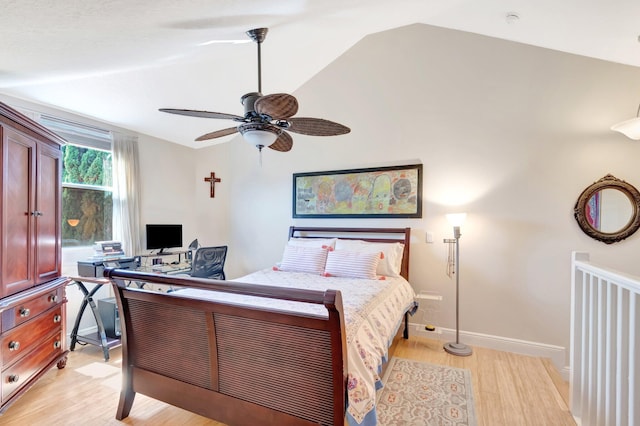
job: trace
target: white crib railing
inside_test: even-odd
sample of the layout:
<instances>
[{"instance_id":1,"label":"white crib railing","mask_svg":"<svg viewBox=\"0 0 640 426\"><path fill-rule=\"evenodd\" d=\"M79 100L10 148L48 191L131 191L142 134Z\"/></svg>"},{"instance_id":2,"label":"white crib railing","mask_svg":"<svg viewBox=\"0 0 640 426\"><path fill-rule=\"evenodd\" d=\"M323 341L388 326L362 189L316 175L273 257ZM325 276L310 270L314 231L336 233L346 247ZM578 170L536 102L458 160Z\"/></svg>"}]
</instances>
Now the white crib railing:
<instances>
[{"instance_id":1,"label":"white crib railing","mask_svg":"<svg viewBox=\"0 0 640 426\"><path fill-rule=\"evenodd\" d=\"M571 411L578 425L587 426L640 426L640 368L636 369L636 362L640 356L640 327L637 323L640 309L640 278L605 269L591 264L587 253L573 252L572 259L571 352L570 398Z\"/></svg>"}]
</instances>

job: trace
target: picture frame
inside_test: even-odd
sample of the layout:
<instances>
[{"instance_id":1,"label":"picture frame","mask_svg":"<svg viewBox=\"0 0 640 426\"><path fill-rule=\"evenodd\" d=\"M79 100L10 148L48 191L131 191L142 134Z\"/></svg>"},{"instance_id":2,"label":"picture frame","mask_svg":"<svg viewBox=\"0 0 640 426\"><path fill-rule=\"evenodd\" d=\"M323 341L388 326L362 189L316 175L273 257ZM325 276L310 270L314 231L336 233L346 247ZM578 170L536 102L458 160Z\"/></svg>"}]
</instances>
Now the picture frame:
<instances>
[{"instance_id":1,"label":"picture frame","mask_svg":"<svg viewBox=\"0 0 640 426\"><path fill-rule=\"evenodd\" d=\"M293 173L292 218L422 218L422 180L423 168L422 164L407 165L301 173Z\"/></svg>"}]
</instances>

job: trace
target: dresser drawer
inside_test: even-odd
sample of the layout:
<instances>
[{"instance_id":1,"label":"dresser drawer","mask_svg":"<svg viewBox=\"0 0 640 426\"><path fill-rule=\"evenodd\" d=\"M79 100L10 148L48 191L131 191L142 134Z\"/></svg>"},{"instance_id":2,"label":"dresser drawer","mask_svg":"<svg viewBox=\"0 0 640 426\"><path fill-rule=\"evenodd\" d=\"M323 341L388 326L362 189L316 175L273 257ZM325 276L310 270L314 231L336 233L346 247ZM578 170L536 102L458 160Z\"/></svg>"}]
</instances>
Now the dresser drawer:
<instances>
[{"instance_id":1,"label":"dresser drawer","mask_svg":"<svg viewBox=\"0 0 640 426\"><path fill-rule=\"evenodd\" d=\"M2 332L5 332L35 317L54 306L60 304L64 298L64 288L58 287L26 300L2 312Z\"/></svg>"},{"instance_id":2,"label":"dresser drawer","mask_svg":"<svg viewBox=\"0 0 640 426\"><path fill-rule=\"evenodd\" d=\"M4 403L17 391L34 376L41 371L50 362L56 359L56 356L60 355L64 350L62 342L62 333L59 332L46 339L34 350L27 354L19 361L13 365L6 368L2 371L2 403Z\"/></svg>"},{"instance_id":3,"label":"dresser drawer","mask_svg":"<svg viewBox=\"0 0 640 426\"><path fill-rule=\"evenodd\" d=\"M1 350L2 362L0 365L6 366L11 364L24 354L30 352L43 339L50 335L55 331L60 331L62 326L62 306L58 305L52 309L29 321L3 334L1 340Z\"/></svg>"}]
</instances>

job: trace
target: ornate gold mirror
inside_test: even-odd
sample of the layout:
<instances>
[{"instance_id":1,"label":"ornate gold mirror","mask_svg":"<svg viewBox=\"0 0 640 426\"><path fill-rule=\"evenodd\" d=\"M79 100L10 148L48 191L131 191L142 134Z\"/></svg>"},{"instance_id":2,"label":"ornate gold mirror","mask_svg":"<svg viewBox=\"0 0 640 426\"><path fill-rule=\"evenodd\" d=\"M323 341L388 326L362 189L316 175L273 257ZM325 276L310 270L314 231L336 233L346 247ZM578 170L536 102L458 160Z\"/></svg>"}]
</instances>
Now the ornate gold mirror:
<instances>
[{"instance_id":1,"label":"ornate gold mirror","mask_svg":"<svg viewBox=\"0 0 640 426\"><path fill-rule=\"evenodd\" d=\"M595 239L609 244L621 241L635 233L640 227L640 192L632 185L609 174L608 174L585 189L579 197L574 208L574 215L580 227L586 234Z\"/></svg>"}]
</instances>

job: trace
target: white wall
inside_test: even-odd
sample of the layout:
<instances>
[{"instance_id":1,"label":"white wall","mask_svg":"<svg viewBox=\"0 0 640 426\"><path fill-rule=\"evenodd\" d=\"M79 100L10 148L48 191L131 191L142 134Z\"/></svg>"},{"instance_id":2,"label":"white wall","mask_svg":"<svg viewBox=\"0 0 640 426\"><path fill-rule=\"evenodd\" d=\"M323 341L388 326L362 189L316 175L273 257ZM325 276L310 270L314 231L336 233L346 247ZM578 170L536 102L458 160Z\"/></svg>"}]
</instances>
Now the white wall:
<instances>
[{"instance_id":1,"label":"white wall","mask_svg":"<svg viewBox=\"0 0 640 426\"><path fill-rule=\"evenodd\" d=\"M608 173L640 187L640 173L636 165L640 145L608 129L612 124L632 116L639 100L640 69L462 32L421 25L414 25L368 36L294 93L301 104L299 115L326 118L351 126L350 135L328 138L294 135L294 148L289 154L265 150L262 168L257 163L258 152L237 138L228 143L200 150L196 158L197 170L208 171L209 164L226 171L214 203L198 203L198 217L221 215L228 218L230 251L226 271L233 278L279 261L289 225L412 226L411 281L416 291L429 290L444 295L438 326L454 328L454 282L445 275L446 247L441 240L453 236L444 214L461 211L469 213L461 237L461 330L564 347L569 347L570 259L571 250L591 251L593 260L633 274L640 274L640 264L633 261L640 245L640 234L610 247L583 234L573 217L573 205L584 188ZM398 220L333 220L291 219L292 173L416 163L424 163L423 219ZM434 244L424 243L427 229L434 234ZM288 67L305 58L288 58Z\"/></svg>"},{"instance_id":2,"label":"white wall","mask_svg":"<svg viewBox=\"0 0 640 426\"><path fill-rule=\"evenodd\" d=\"M207 246L228 245L231 216L231 211L228 199L237 196L242 196L242 192L235 194L231 193L230 181L232 177L233 169L229 156L232 145L227 143L218 146L214 155L208 154L203 157L204 150L196 150L195 160L192 164L195 170L194 199L195 226L197 230L197 235L200 246ZM212 171L221 181L215 184L215 198L210 198L210 184L203 179L210 176Z\"/></svg>"},{"instance_id":3,"label":"white wall","mask_svg":"<svg viewBox=\"0 0 640 426\"><path fill-rule=\"evenodd\" d=\"M183 224L183 246L188 248L189 242L198 236L196 221L197 214L194 201L198 187L193 182L197 179L195 163L198 152L189 148L145 135L138 135L138 142L140 162L141 186L141 247L146 248L144 225L149 223L158 224Z\"/></svg>"}]
</instances>

